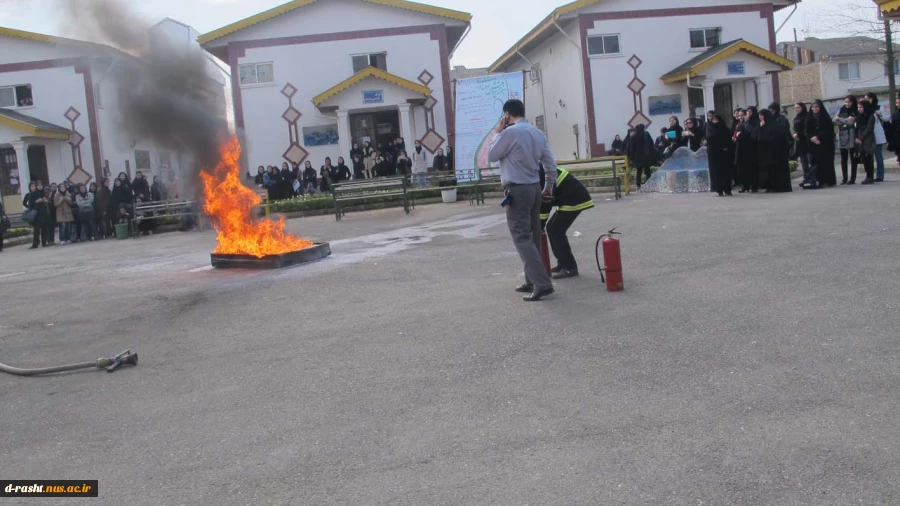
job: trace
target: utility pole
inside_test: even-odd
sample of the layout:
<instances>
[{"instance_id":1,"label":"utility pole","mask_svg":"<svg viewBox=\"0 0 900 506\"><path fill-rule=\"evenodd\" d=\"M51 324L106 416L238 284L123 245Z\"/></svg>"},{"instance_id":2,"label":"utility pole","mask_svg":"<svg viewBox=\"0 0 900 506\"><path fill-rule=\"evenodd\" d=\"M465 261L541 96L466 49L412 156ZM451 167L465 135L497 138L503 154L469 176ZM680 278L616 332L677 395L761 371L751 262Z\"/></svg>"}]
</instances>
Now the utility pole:
<instances>
[{"instance_id":1,"label":"utility pole","mask_svg":"<svg viewBox=\"0 0 900 506\"><path fill-rule=\"evenodd\" d=\"M888 77L889 96L888 99L890 106L890 110L892 114L897 111L895 103L897 98L895 73L897 68L897 64L895 60L892 38L892 33L891 20L886 18L883 20L884 26L886 49L885 55L886 59L886 66Z\"/></svg>"}]
</instances>

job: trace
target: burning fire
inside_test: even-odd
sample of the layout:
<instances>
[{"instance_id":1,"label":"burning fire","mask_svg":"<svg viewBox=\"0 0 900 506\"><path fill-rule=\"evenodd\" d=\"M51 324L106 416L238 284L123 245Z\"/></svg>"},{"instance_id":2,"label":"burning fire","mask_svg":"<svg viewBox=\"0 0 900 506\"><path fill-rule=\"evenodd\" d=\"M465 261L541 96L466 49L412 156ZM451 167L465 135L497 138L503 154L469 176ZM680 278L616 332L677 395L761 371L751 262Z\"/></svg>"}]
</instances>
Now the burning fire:
<instances>
[{"instance_id":1,"label":"burning fire","mask_svg":"<svg viewBox=\"0 0 900 506\"><path fill-rule=\"evenodd\" d=\"M311 241L284 232L284 218L280 217L277 221L267 220L254 221L250 211L262 201L261 197L255 191L241 184L239 162L241 150L237 137L233 137L220 147L220 159L213 173L202 170L200 174L204 184L205 209L218 233L218 245L213 253L224 254L251 255L258 258L301 250L313 246Z\"/></svg>"}]
</instances>

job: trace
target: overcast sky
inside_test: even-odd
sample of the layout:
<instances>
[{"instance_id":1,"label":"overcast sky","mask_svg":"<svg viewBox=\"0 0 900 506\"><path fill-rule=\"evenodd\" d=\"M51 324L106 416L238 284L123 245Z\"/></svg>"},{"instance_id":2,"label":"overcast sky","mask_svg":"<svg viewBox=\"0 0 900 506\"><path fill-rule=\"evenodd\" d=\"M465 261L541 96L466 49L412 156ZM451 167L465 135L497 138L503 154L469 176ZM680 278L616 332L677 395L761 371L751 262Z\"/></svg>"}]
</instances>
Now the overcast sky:
<instances>
[{"instance_id":1,"label":"overcast sky","mask_svg":"<svg viewBox=\"0 0 900 506\"><path fill-rule=\"evenodd\" d=\"M552 11L554 7L565 4L567 0L420 0L427 3L471 13L474 17L471 31L454 57L453 64L471 67L487 66ZM152 23L167 16L193 26L202 34L286 2L281 0L125 0ZM57 5L60 0L0 0L0 26L57 35L66 35ZM874 17L874 5L870 0L803 0L800 7L778 35L778 41L793 39L793 28L798 30L799 39L805 36L834 36L832 17L826 16L851 1L867 6ZM776 29L791 10L785 9L775 17ZM328 27L328 31L341 31L339 26Z\"/></svg>"}]
</instances>

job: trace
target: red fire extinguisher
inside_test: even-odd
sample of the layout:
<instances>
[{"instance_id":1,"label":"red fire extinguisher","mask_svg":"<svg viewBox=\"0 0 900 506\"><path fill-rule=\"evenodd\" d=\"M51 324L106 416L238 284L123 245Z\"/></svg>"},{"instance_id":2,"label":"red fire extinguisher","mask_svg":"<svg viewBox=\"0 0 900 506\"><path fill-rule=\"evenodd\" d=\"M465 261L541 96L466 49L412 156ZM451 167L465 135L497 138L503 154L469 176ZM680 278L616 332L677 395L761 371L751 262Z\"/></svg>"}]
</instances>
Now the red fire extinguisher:
<instances>
[{"instance_id":1,"label":"red fire extinguisher","mask_svg":"<svg viewBox=\"0 0 900 506\"><path fill-rule=\"evenodd\" d=\"M620 245L620 240L614 236L619 236L622 234L615 231L617 227L600 237L597 242L595 249L595 255L598 267L601 274L601 280L606 283L608 292L616 292L624 290ZM601 242L605 267L600 264L599 254ZM604 270L607 275L604 277Z\"/></svg>"}]
</instances>

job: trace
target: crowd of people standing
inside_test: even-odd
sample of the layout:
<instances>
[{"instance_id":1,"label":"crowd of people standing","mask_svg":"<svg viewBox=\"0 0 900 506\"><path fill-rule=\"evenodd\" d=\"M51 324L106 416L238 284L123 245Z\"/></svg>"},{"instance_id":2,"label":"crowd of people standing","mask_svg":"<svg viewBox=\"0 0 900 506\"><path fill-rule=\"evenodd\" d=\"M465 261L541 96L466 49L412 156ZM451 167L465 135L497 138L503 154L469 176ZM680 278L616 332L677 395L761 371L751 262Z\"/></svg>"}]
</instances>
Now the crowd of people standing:
<instances>
[{"instance_id":1,"label":"crowd of people standing","mask_svg":"<svg viewBox=\"0 0 900 506\"><path fill-rule=\"evenodd\" d=\"M427 186L427 172L453 170L453 151L448 145L446 155L443 149L438 149L433 157L417 139L409 152L402 137L397 137L392 142L385 144L380 143L374 148L369 140L362 143L354 142L349 154L349 164L343 156L338 156L335 163L329 156L325 158L323 165L317 170L309 160L305 161L303 168L283 162L280 169L276 166L259 166L253 180L258 187L265 188L271 201L321 193L329 193L334 185L345 181L394 176L411 176L412 183L417 186Z\"/></svg>"},{"instance_id":2,"label":"crowd of people standing","mask_svg":"<svg viewBox=\"0 0 900 506\"><path fill-rule=\"evenodd\" d=\"M110 178L104 178L101 184L94 182L87 185L67 182L45 186L42 181L37 180L29 184L29 189L23 200L23 219L31 223L33 230L32 249L55 245L58 239L59 245L67 245L83 241L92 241L114 236L114 224L129 222L134 214L134 205L146 201L161 201L177 197L177 181L172 177L168 183L163 183L161 176L154 176L152 185L139 170L131 182L124 171L111 183Z\"/></svg>"},{"instance_id":3,"label":"crowd of people standing","mask_svg":"<svg viewBox=\"0 0 900 506\"><path fill-rule=\"evenodd\" d=\"M714 111L709 111L703 123L697 118L686 118L683 127L676 116L670 117L668 127L662 128L658 137L654 141L641 125L629 130L627 139L614 141L614 151L628 156L632 166L636 168L638 189L650 176L651 167L660 163L682 146L695 151L706 145L710 171L711 190L721 196L732 195L732 188L741 186L740 193L775 192L791 192L790 160L798 161L803 169L802 189L816 189L838 185L835 167L835 155L839 152L842 178L841 185L856 185L859 164L863 166L866 176L861 184L873 184L884 180L883 146L897 153L900 163L900 98L896 102L898 111L888 120L882 117L877 95L869 92L862 100L849 95L836 115L829 115L822 100L816 100L808 107L803 102L794 104L795 116L792 124L782 113L781 104L774 102L761 111L755 106L735 109L730 122Z\"/></svg>"}]
</instances>

